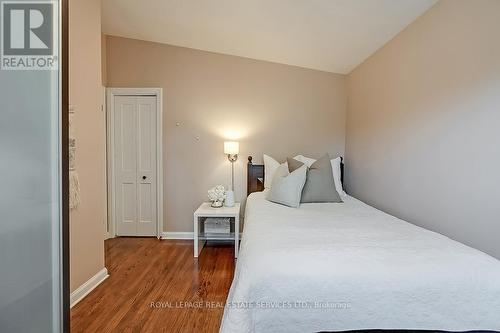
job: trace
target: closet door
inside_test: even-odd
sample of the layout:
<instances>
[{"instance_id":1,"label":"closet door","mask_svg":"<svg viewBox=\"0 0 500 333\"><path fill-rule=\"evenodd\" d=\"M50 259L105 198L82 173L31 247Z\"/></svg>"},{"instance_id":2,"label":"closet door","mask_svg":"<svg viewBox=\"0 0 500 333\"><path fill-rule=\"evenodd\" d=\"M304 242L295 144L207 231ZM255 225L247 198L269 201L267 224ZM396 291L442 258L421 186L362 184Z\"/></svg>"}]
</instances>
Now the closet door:
<instances>
[{"instance_id":1,"label":"closet door","mask_svg":"<svg viewBox=\"0 0 500 333\"><path fill-rule=\"evenodd\" d=\"M120 96L115 97L114 134L114 166L115 186L113 198L115 198L116 230L117 236L135 236L137 227L137 132L137 114L136 97Z\"/></svg>"},{"instance_id":2,"label":"closet door","mask_svg":"<svg viewBox=\"0 0 500 333\"><path fill-rule=\"evenodd\" d=\"M138 201L137 205L138 213L137 230L136 232L137 236L151 236L156 235L156 228L157 222L156 217L157 207L156 209L157 177L157 170L156 123L156 98L151 96L137 97L136 103L138 124L137 129L137 161L138 171L137 175L138 193Z\"/></svg>"},{"instance_id":3,"label":"closet door","mask_svg":"<svg viewBox=\"0 0 500 333\"><path fill-rule=\"evenodd\" d=\"M157 194L156 175L156 97L148 96L116 96L114 104L114 152L114 192L116 231L116 236L156 236L156 198Z\"/></svg>"}]
</instances>

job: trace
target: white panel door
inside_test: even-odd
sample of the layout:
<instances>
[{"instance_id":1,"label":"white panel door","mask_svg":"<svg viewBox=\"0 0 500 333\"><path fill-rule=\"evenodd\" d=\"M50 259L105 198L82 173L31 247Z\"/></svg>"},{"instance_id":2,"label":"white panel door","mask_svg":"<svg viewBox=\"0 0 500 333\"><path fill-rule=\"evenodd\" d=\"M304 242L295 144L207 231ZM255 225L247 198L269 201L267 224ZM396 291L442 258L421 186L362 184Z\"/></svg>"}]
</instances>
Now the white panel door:
<instances>
[{"instance_id":1,"label":"white panel door","mask_svg":"<svg viewBox=\"0 0 500 333\"><path fill-rule=\"evenodd\" d=\"M157 223L156 212L157 214L157 185L157 173L156 120L156 97L146 96L148 97L138 97L136 98L138 124L137 129L137 145L138 149L137 154L138 178L138 213L137 236L151 236L156 235Z\"/></svg>"},{"instance_id":2,"label":"white panel door","mask_svg":"<svg viewBox=\"0 0 500 333\"><path fill-rule=\"evenodd\" d=\"M114 168L115 186L114 191L116 231L116 236L155 236L157 228L156 202L157 198L156 173L157 158L156 149L156 97L150 96L116 96L114 103Z\"/></svg>"}]
</instances>

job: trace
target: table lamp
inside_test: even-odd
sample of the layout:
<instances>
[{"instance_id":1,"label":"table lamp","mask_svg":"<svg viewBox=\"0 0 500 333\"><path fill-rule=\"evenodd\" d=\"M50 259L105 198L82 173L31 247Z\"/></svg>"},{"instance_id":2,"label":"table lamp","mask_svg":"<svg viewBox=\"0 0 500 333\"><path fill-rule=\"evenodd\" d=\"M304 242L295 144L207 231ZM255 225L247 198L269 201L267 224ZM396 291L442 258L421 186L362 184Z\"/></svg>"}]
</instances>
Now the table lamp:
<instances>
[{"instance_id":1,"label":"table lamp","mask_svg":"<svg viewBox=\"0 0 500 333\"><path fill-rule=\"evenodd\" d=\"M228 208L234 206L234 169L234 163L237 159L239 151L239 142L231 141L225 141L224 144L224 152L228 157L228 159L231 163L231 190L226 192L226 197L225 204Z\"/></svg>"}]
</instances>

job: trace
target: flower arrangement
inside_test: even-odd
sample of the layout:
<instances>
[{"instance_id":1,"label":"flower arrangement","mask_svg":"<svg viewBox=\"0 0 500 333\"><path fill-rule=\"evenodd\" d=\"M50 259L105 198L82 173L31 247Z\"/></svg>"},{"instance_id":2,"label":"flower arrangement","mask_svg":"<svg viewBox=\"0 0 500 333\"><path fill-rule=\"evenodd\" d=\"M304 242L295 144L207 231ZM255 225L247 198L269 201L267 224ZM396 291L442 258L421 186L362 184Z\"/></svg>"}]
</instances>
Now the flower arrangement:
<instances>
[{"instance_id":1,"label":"flower arrangement","mask_svg":"<svg viewBox=\"0 0 500 333\"><path fill-rule=\"evenodd\" d=\"M225 190L224 186L220 185L218 185L208 190L208 197L211 202L212 202L211 206L215 208L217 208L222 207L224 200L226 196L225 194Z\"/></svg>"}]
</instances>

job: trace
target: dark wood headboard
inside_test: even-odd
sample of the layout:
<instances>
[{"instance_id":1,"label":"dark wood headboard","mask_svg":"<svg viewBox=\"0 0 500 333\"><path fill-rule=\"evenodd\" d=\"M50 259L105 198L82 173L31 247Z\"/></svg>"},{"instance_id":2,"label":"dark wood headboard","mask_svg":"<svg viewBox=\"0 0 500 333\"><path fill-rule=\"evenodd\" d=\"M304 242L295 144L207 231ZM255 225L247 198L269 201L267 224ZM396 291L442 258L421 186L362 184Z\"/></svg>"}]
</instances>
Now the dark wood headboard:
<instances>
[{"instance_id":1,"label":"dark wood headboard","mask_svg":"<svg viewBox=\"0 0 500 333\"><path fill-rule=\"evenodd\" d=\"M252 163L252 156L248 156L247 173L247 196L254 192L264 191L264 180L265 176L264 171L264 165L257 165ZM341 156L341 181L343 187L344 181L344 166L343 159Z\"/></svg>"},{"instance_id":2,"label":"dark wood headboard","mask_svg":"<svg viewBox=\"0 0 500 333\"><path fill-rule=\"evenodd\" d=\"M262 191L264 190L264 165L254 165L252 162L252 156L248 156L247 173L247 196L252 193Z\"/></svg>"}]
</instances>

